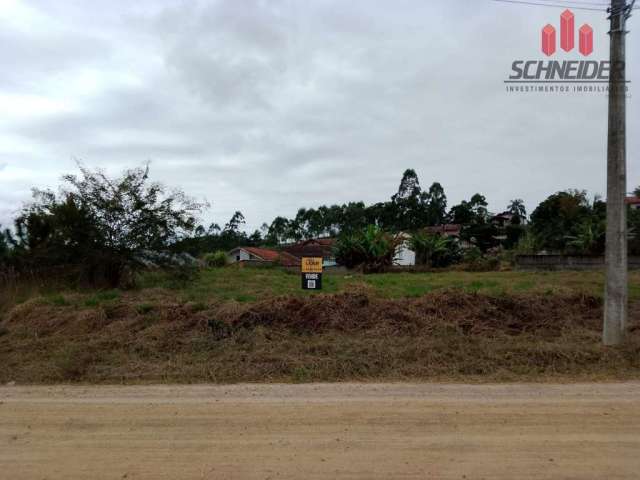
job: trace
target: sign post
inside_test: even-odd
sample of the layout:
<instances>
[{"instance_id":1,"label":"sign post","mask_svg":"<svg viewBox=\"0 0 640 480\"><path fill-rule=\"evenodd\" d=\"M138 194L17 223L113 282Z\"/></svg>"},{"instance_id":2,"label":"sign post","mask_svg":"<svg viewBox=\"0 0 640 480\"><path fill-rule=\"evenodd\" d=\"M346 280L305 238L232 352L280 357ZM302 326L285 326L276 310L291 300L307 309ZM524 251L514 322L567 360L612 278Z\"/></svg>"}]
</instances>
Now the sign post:
<instances>
[{"instance_id":1,"label":"sign post","mask_svg":"<svg viewBox=\"0 0 640 480\"><path fill-rule=\"evenodd\" d=\"M322 286L323 257L302 257L301 262L301 270L302 288L306 290L320 290Z\"/></svg>"}]
</instances>

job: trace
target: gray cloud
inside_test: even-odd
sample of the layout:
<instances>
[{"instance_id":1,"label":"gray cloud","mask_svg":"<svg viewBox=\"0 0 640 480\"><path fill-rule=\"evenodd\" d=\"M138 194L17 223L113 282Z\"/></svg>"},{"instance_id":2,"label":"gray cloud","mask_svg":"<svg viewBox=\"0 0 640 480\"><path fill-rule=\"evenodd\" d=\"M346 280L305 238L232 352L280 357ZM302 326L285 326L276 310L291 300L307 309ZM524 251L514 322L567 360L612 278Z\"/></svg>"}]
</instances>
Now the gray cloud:
<instances>
[{"instance_id":1,"label":"gray cloud","mask_svg":"<svg viewBox=\"0 0 640 480\"><path fill-rule=\"evenodd\" d=\"M512 197L523 197L530 210L547 195L563 188L584 188L604 194L606 123L605 95L508 95L502 83L514 58L539 58L539 28L559 16L560 9L503 5L482 1L453 2L283 1L237 1L185 2L168 0L137 2L34 2L0 17L3 47L0 58L10 71L0 82L0 99L11 107L0 123L0 197L0 223L28 197L29 186L54 187L61 174L74 168L74 159L115 172L151 159L154 177L213 203L204 220L224 223L237 208L244 212L252 229L280 214L293 215L298 207L359 200L370 203L383 200L393 193L405 168L416 168L424 185L440 180L452 205L478 191L485 193L493 210L501 210ZM596 58L607 58L606 15L577 11L578 23L589 22L596 32ZM630 134L628 147L630 186L640 183L636 162L639 140ZM637 97L631 96L628 107L629 133L639 129ZM628 47L630 79L637 78L639 54L631 40Z\"/></svg>"}]
</instances>

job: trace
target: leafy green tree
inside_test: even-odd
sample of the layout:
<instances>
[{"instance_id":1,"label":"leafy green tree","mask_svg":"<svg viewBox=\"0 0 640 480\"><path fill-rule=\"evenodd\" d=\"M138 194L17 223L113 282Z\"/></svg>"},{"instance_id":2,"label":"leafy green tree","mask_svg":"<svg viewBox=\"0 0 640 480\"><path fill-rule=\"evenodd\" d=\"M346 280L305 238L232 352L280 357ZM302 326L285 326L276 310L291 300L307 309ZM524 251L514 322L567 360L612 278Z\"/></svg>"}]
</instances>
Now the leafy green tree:
<instances>
[{"instance_id":1,"label":"leafy green tree","mask_svg":"<svg viewBox=\"0 0 640 480\"><path fill-rule=\"evenodd\" d=\"M15 222L14 247L24 260L35 265L75 264L81 267L86 279L91 282L106 282L113 286L118 285L126 268L134 269L139 266L140 255L147 251L162 251L195 229L195 216L206 206L188 198L180 191L175 190L170 192L162 185L149 180L149 165L144 168L128 170L116 178L107 177L103 172L90 170L80 165L80 175L64 175L63 186L58 194L48 191L34 190L34 200L22 212Z\"/></svg>"},{"instance_id":2,"label":"leafy green tree","mask_svg":"<svg viewBox=\"0 0 640 480\"><path fill-rule=\"evenodd\" d=\"M288 220L284 217L278 215L272 222L269 226L267 231L266 240L267 244L272 245L278 245L285 242L288 228Z\"/></svg>"},{"instance_id":3,"label":"leafy green tree","mask_svg":"<svg viewBox=\"0 0 640 480\"><path fill-rule=\"evenodd\" d=\"M504 227L504 233L506 237L502 245L507 249L511 249L518 245L520 240L526 233L526 227L519 223L512 223Z\"/></svg>"},{"instance_id":4,"label":"leafy green tree","mask_svg":"<svg viewBox=\"0 0 640 480\"><path fill-rule=\"evenodd\" d=\"M205 264L209 267L217 268L224 267L227 263L228 259L226 253L223 251L215 251L217 252L205 254L204 259Z\"/></svg>"},{"instance_id":5,"label":"leafy green tree","mask_svg":"<svg viewBox=\"0 0 640 480\"><path fill-rule=\"evenodd\" d=\"M585 223L600 219L604 210L601 202L597 199L592 206L587 198L586 191L568 190L554 193L538 205L531 215L529 226L539 248L557 251L565 251L570 241L579 236L584 228Z\"/></svg>"},{"instance_id":6,"label":"leafy green tree","mask_svg":"<svg viewBox=\"0 0 640 480\"><path fill-rule=\"evenodd\" d=\"M469 201L463 201L459 204L452 207L449 214L449 217L452 223L463 225L478 224L486 223L488 219L487 203L486 198L482 195L476 192Z\"/></svg>"},{"instance_id":7,"label":"leafy green tree","mask_svg":"<svg viewBox=\"0 0 640 480\"><path fill-rule=\"evenodd\" d=\"M432 226L444 224L446 222L447 214L446 210L447 206L447 198L441 184L437 182L434 182L429 189L426 198L427 198L426 213L426 225L422 226Z\"/></svg>"},{"instance_id":8,"label":"leafy green tree","mask_svg":"<svg viewBox=\"0 0 640 480\"><path fill-rule=\"evenodd\" d=\"M240 211L236 211L233 215L229 221L225 226L223 231L228 232L234 234L238 234L242 225L246 223L244 215Z\"/></svg>"},{"instance_id":9,"label":"leafy green tree","mask_svg":"<svg viewBox=\"0 0 640 480\"><path fill-rule=\"evenodd\" d=\"M340 237L336 243L335 249L336 259L339 264L347 266L348 268L361 267L365 273L370 273L383 272L393 265L393 262L396 255L396 251L401 242L400 238L384 231L375 225L370 225L365 228L351 234L347 234Z\"/></svg>"},{"instance_id":10,"label":"leafy green tree","mask_svg":"<svg viewBox=\"0 0 640 480\"><path fill-rule=\"evenodd\" d=\"M416 172L412 169L407 169L404 173L396 194L391 197L391 201L394 208L395 225L394 226L396 231L413 231L425 225L426 221L426 216L427 194L422 192Z\"/></svg>"},{"instance_id":11,"label":"leafy green tree","mask_svg":"<svg viewBox=\"0 0 640 480\"><path fill-rule=\"evenodd\" d=\"M397 193L392 196L392 202L398 202L418 197L421 192L421 190L417 173L412 169L407 169L403 174Z\"/></svg>"},{"instance_id":12,"label":"leafy green tree","mask_svg":"<svg viewBox=\"0 0 640 480\"><path fill-rule=\"evenodd\" d=\"M449 250L449 243L446 238L441 235L437 235L423 231L419 231L412 234L408 241L409 248L416 253L416 265L423 265L434 266L434 259L444 255Z\"/></svg>"},{"instance_id":13,"label":"leafy green tree","mask_svg":"<svg viewBox=\"0 0 640 480\"><path fill-rule=\"evenodd\" d=\"M475 193L471 198L469 203L474 216L473 223L478 223L476 224L485 223L488 219L488 212L487 208L488 204L485 197L479 193Z\"/></svg>"},{"instance_id":14,"label":"leafy green tree","mask_svg":"<svg viewBox=\"0 0 640 480\"><path fill-rule=\"evenodd\" d=\"M575 234L567 237L566 249L570 253L575 253L585 255L595 255L604 253L605 233L605 224L604 219L600 220L591 218L584 221L579 225Z\"/></svg>"},{"instance_id":15,"label":"leafy green tree","mask_svg":"<svg viewBox=\"0 0 640 480\"><path fill-rule=\"evenodd\" d=\"M462 225L466 225L472 223L474 219L474 215L472 207L470 203L463 200L461 203L452 207L449 213L449 216L452 223Z\"/></svg>"}]
</instances>

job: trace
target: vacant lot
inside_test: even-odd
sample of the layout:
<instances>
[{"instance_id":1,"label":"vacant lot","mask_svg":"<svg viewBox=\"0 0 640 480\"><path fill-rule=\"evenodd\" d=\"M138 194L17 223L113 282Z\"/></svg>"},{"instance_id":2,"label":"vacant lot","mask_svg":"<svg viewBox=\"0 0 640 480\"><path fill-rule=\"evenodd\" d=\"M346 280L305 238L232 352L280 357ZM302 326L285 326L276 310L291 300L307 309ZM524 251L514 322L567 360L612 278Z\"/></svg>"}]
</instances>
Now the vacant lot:
<instances>
[{"instance_id":1,"label":"vacant lot","mask_svg":"<svg viewBox=\"0 0 640 480\"><path fill-rule=\"evenodd\" d=\"M301 385L45 387L0 387L0 470L4 479L218 479L313 478L386 479L391 478L432 479L635 479L640 471L640 383L618 384L520 385L357 384Z\"/></svg>"},{"instance_id":2,"label":"vacant lot","mask_svg":"<svg viewBox=\"0 0 640 480\"><path fill-rule=\"evenodd\" d=\"M595 272L526 273L514 272L472 273L459 272L328 276L324 292L301 292L298 276L273 269L241 269L204 270L196 281L184 284L164 275L147 275L137 291L55 291L17 298L0 325L0 382L37 383L76 382L122 383L175 382L308 382L312 381L437 380L493 381L575 379L635 379L640 377L640 323L637 273L631 276L632 303L629 341L619 349L600 346L602 273Z\"/></svg>"},{"instance_id":3,"label":"vacant lot","mask_svg":"<svg viewBox=\"0 0 640 480\"><path fill-rule=\"evenodd\" d=\"M514 271L486 272L443 271L431 273L395 273L362 275L358 274L344 275L324 275L322 293L338 293L362 287L377 297L392 298L419 297L427 293L447 289L494 295L526 293L558 294L584 293L600 297L603 291L604 274L598 271L584 272L518 272ZM252 269L224 268L204 270L195 282L184 285L177 284L173 279L164 274L147 274L140 285L144 288L160 287L172 289L182 301L207 302L222 300L234 300L240 302L249 302L266 299L279 295L315 295L319 293L300 290L300 276L274 268ZM629 283L631 299L640 300L640 272L631 272Z\"/></svg>"}]
</instances>

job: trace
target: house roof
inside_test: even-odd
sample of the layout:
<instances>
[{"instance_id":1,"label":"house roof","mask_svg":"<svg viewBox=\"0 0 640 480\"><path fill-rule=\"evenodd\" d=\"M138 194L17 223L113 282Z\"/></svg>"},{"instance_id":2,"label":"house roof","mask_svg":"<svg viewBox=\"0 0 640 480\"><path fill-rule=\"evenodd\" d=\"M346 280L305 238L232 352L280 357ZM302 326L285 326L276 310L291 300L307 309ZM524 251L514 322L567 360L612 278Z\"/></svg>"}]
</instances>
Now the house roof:
<instances>
[{"instance_id":1,"label":"house roof","mask_svg":"<svg viewBox=\"0 0 640 480\"><path fill-rule=\"evenodd\" d=\"M631 205L635 205L640 204L640 197L635 197L635 196L633 197L626 197L625 200L625 204Z\"/></svg>"},{"instance_id":2,"label":"house roof","mask_svg":"<svg viewBox=\"0 0 640 480\"><path fill-rule=\"evenodd\" d=\"M333 246L335 242L335 238L320 238L318 239L310 239L292 244L283 246L283 250L294 257L300 258L304 256L321 256L325 258L332 257L333 255Z\"/></svg>"},{"instance_id":3,"label":"house roof","mask_svg":"<svg viewBox=\"0 0 640 480\"><path fill-rule=\"evenodd\" d=\"M442 224L444 225L439 225L426 227L426 231L430 233L439 233L443 234L445 233L452 234L456 234L460 233L461 229L461 225L457 224Z\"/></svg>"},{"instance_id":4,"label":"house roof","mask_svg":"<svg viewBox=\"0 0 640 480\"><path fill-rule=\"evenodd\" d=\"M279 256L279 252L269 249L254 247L238 247L234 250L240 249L244 250L257 257L265 261L276 261Z\"/></svg>"},{"instance_id":5,"label":"house roof","mask_svg":"<svg viewBox=\"0 0 640 480\"><path fill-rule=\"evenodd\" d=\"M286 267L297 267L301 265L301 260L298 258L286 252L281 252L278 260L280 265Z\"/></svg>"}]
</instances>

